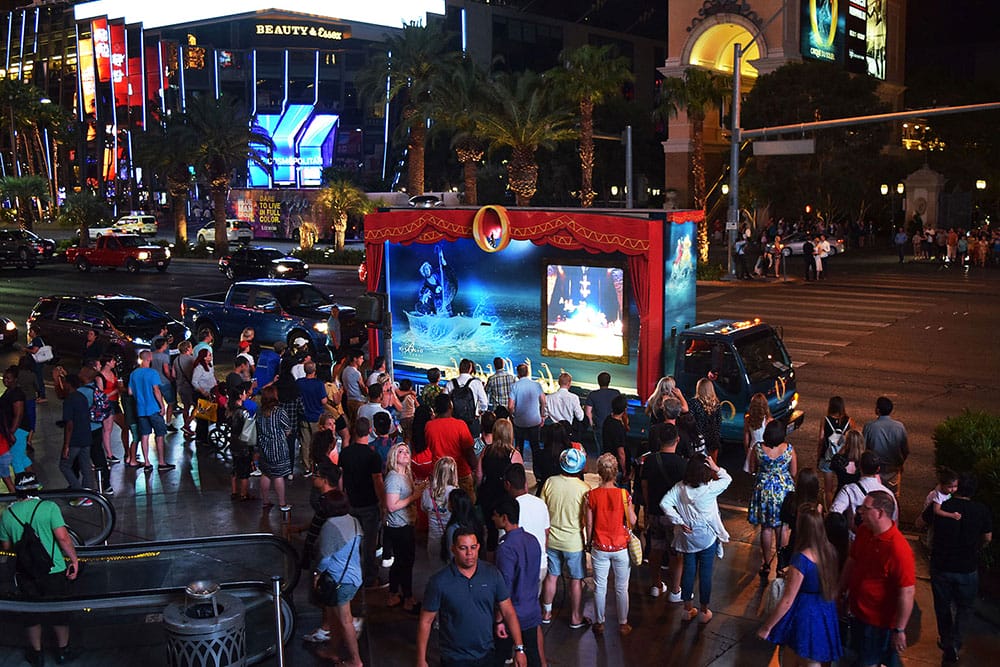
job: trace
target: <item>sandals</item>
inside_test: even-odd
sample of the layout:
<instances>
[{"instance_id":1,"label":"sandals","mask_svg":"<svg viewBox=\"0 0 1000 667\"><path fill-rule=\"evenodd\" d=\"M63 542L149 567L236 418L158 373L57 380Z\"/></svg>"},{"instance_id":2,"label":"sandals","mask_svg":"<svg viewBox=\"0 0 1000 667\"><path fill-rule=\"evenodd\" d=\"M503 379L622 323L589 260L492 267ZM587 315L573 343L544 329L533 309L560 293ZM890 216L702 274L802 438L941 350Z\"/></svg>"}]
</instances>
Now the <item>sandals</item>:
<instances>
[{"instance_id":1,"label":"sandals","mask_svg":"<svg viewBox=\"0 0 1000 667\"><path fill-rule=\"evenodd\" d=\"M593 621L587 617L583 617L582 622L574 624L572 623L569 625L570 629L576 630L577 629L582 629L593 625Z\"/></svg>"},{"instance_id":2,"label":"sandals","mask_svg":"<svg viewBox=\"0 0 1000 667\"><path fill-rule=\"evenodd\" d=\"M403 603L402 597L394 594L391 594L388 599L386 607L391 608L400 607Z\"/></svg>"}]
</instances>

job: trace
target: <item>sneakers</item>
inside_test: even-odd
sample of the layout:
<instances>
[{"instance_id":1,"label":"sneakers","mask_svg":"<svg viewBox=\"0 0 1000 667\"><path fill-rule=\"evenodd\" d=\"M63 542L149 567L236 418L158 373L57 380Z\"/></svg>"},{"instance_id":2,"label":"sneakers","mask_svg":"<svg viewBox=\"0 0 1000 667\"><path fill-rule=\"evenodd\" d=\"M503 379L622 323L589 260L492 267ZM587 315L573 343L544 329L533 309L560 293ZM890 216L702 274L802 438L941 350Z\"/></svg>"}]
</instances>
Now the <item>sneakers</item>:
<instances>
[{"instance_id":1,"label":"sneakers","mask_svg":"<svg viewBox=\"0 0 1000 667\"><path fill-rule=\"evenodd\" d=\"M388 557L390 558L386 558L381 561L381 566L384 568L391 568L394 563L394 557Z\"/></svg>"},{"instance_id":2,"label":"sneakers","mask_svg":"<svg viewBox=\"0 0 1000 667\"><path fill-rule=\"evenodd\" d=\"M650 596L655 598L660 596L660 594L666 592L667 588L666 584L661 582L659 585L655 585L650 588L649 592Z\"/></svg>"},{"instance_id":3,"label":"sneakers","mask_svg":"<svg viewBox=\"0 0 1000 667\"><path fill-rule=\"evenodd\" d=\"M281 505L279 508L281 512L290 512L293 506L285 504L287 505Z\"/></svg>"},{"instance_id":4,"label":"sneakers","mask_svg":"<svg viewBox=\"0 0 1000 667\"><path fill-rule=\"evenodd\" d=\"M353 617L352 623L356 633L359 637L364 627L364 619L359 617Z\"/></svg>"},{"instance_id":5,"label":"sneakers","mask_svg":"<svg viewBox=\"0 0 1000 667\"><path fill-rule=\"evenodd\" d=\"M173 464L159 464L157 468L159 472L160 471L169 471L174 469L177 467Z\"/></svg>"},{"instance_id":6,"label":"sneakers","mask_svg":"<svg viewBox=\"0 0 1000 667\"><path fill-rule=\"evenodd\" d=\"M112 465L120 463L121 460L117 457L112 455L113 456L107 457L107 462Z\"/></svg>"},{"instance_id":7,"label":"sneakers","mask_svg":"<svg viewBox=\"0 0 1000 667\"><path fill-rule=\"evenodd\" d=\"M678 603L682 602L682 595L681 591L674 592L670 591L668 594L668 601L671 603Z\"/></svg>"},{"instance_id":8,"label":"sneakers","mask_svg":"<svg viewBox=\"0 0 1000 667\"><path fill-rule=\"evenodd\" d=\"M711 621L713 617L713 613L708 609L705 610L698 615L698 622L701 624L706 624Z\"/></svg>"},{"instance_id":9,"label":"sneakers","mask_svg":"<svg viewBox=\"0 0 1000 667\"><path fill-rule=\"evenodd\" d=\"M260 469L255 467L250 473L250 476L254 477L258 477L262 476L262 473Z\"/></svg>"},{"instance_id":10,"label":"sneakers","mask_svg":"<svg viewBox=\"0 0 1000 667\"><path fill-rule=\"evenodd\" d=\"M322 643L328 641L331 635L329 631L321 627L316 629L312 632L303 636L303 640L310 643Z\"/></svg>"},{"instance_id":11,"label":"sneakers","mask_svg":"<svg viewBox=\"0 0 1000 667\"><path fill-rule=\"evenodd\" d=\"M93 501L89 498L84 497L80 497L69 501L69 505L74 508L81 507L89 507L93 505Z\"/></svg>"}]
</instances>

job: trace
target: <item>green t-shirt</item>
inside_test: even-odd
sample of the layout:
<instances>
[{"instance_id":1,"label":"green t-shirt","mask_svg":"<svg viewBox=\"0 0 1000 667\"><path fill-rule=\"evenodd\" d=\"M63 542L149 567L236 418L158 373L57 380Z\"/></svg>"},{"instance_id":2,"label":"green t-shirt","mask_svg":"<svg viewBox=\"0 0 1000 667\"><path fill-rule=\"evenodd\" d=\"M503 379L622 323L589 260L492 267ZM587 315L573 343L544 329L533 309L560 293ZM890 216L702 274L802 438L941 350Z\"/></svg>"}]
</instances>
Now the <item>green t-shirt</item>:
<instances>
[{"instance_id":1,"label":"green t-shirt","mask_svg":"<svg viewBox=\"0 0 1000 667\"><path fill-rule=\"evenodd\" d=\"M54 530L66 525L60 509L54 502L41 500L37 498L30 498L10 504L0 517L0 541L8 541L13 545L21 538L23 531L22 524L27 524L29 520L46 550L52 555L53 563L50 574L60 573L66 570L66 562L54 537Z\"/></svg>"}]
</instances>

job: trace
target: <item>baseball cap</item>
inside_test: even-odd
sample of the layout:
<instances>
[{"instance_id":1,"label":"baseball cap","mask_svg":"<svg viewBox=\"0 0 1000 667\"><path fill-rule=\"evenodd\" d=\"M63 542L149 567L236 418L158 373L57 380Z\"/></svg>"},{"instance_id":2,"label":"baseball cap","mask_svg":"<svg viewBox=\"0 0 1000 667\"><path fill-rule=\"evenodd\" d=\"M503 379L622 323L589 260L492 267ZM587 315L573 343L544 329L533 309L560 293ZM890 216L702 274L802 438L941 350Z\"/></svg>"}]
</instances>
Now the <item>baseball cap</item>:
<instances>
[{"instance_id":1,"label":"baseball cap","mask_svg":"<svg viewBox=\"0 0 1000 667\"><path fill-rule=\"evenodd\" d=\"M572 448L563 451L560 455L559 460L561 469L568 474L578 474L586 467L586 454L579 450Z\"/></svg>"},{"instance_id":2,"label":"baseball cap","mask_svg":"<svg viewBox=\"0 0 1000 667\"><path fill-rule=\"evenodd\" d=\"M15 480L15 492L28 492L40 490L41 486L33 473L29 472L26 472L21 474L19 478Z\"/></svg>"},{"instance_id":3,"label":"baseball cap","mask_svg":"<svg viewBox=\"0 0 1000 667\"><path fill-rule=\"evenodd\" d=\"M292 345L295 347L304 347L308 345L308 340L299 336L292 341Z\"/></svg>"}]
</instances>

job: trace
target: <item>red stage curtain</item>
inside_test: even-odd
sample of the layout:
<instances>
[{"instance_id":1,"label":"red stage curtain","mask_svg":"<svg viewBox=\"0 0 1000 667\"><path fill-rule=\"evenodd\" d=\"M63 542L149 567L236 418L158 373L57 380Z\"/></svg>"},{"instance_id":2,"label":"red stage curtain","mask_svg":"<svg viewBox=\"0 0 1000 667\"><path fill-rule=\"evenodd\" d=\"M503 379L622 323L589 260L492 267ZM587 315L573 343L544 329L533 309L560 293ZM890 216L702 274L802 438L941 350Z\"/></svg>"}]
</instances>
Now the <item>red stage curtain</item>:
<instances>
[{"instance_id":1,"label":"red stage curtain","mask_svg":"<svg viewBox=\"0 0 1000 667\"><path fill-rule=\"evenodd\" d=\"M366 289L371 292L377 292L380 284L384 261L384 244L366 242ZM372 327L368 329L370 359L380 354L378 330Z\"/></svg>"}]
</instances>

